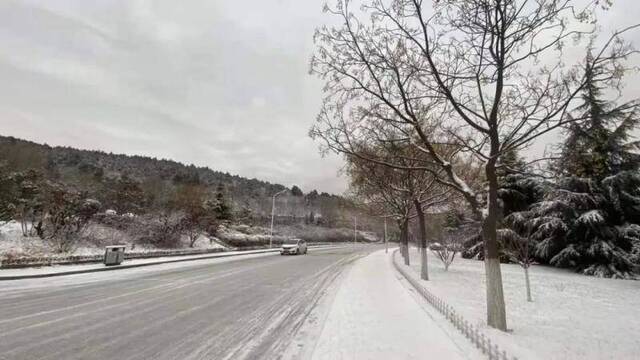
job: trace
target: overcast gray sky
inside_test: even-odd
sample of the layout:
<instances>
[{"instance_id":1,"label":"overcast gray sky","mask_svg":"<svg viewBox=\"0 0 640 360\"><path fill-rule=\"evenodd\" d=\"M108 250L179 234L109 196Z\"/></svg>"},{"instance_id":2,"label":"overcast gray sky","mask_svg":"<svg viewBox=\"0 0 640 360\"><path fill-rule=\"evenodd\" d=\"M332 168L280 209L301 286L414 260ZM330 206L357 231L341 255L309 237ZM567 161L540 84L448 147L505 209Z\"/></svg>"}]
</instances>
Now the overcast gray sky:
<instances>
[{"instance_id":1,"label":"overcast gray sky","mask_svg":"<svg viewBox=\"0 0 640 360\"><path fill-rule=\"evenodd\" d=\"M341 193L345 188L345 180L336 176L342 162L335 156L320 158L317 145L306 134L320 107L321 82L307 74L314 28L327 19L318 0L220 1L68 0L0 0L0 133L50 144L166 158L288 185L297 184L307 191L313 189ZM604 30L637 22L640 6L639 0L617 0L614 9L603 17ZM629 89L637 98L640 81L632 81Z\"/></svg>"},{"instance_id":2,"label":"overcast gray sky","mask_svg":"<svg viewBox=\"0 0 640 360\"><path fill-rule=\"evenodd\" d=\"M172 1L106 0L102 1L0 0L0 133L50 144L168 158L288 185L297 184L307 191L313 189L341 193L345 188L345 180L336 176L342 162L335 156L321 158L317 146L306 134L320 107L321 82L308 74L313 32L323 18L320 1L284 0L258 1Z\"/></svg>"}]
</instances>

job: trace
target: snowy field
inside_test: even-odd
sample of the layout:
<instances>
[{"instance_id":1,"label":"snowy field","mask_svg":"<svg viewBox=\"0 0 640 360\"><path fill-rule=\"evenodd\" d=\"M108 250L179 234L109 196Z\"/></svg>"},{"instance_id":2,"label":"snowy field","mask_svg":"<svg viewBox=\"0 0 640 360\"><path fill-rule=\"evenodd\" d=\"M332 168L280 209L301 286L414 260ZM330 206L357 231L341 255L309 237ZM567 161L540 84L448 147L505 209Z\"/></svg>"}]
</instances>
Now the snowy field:
<instances>
[{"instance_id":1,"label":"snowy field","mask_svg":"<svg viewBox=\"0 0 640 360\"><path fill-rule=\"evenodd\" d=\"M527 302L523 270L518 265L502 264L502 270L507 310L508 334L486 327L484 264L480 261L457 258L446 273L442 264L434 255L429 253L430 281L425 282L425 287L451 305L469 321L477 324L507 352L522 359L640 359L640 312L640 281L603 279L581 275L566 270L548 267L534 266L530 269L533 302ZM420 268L419 255L413 248L411 254L412 267L418 277ZM623 334L637 334L629 336Z\"/></svg>"}]
</instances>

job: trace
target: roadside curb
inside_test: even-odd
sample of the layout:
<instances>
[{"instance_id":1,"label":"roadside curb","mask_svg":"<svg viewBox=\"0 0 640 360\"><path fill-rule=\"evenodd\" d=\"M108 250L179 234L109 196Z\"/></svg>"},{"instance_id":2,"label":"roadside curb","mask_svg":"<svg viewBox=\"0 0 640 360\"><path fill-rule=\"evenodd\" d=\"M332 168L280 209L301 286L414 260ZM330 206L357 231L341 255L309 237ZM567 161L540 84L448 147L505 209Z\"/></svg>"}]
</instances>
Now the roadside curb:
<instances>
[{"instance_id":1,"label":"roadside curb","mask_svg":"<svg viewBox=\"0 0 640 360\"><path fill-rule=\"evenodd\" d=\"M491 360L517 360L515 356L510 356L503 350L501 351L498 345L490 340L479 328L465 319L444 301L430 292L415 278L404 269L396 260L396 256L398 248L391 255L391 261L394 267L413 288L432 306L439 312L475 346Z\"/></svg>"},{"instance_id":2,"label":"roadside curb","mask_svg":"<svg viewBox=\"0 0 640 360\"><path fill-rule=\"evenodd\" d=\"M251 250L239 253L228 254L222 253L213 253L207 256L202 256L190 258L174 259L170 259L146 263L130 264L111 266L106 266L98 268L73 270L66 271L35 274L15 275L4 276L0 275L0 281L4 281L28 279L62 276L95 272L119 270L172 263L219 258L231 257L236 256L267 253L276 253L280 251L280 249L262 249L258 250ZM330 246L324 246L312 247L312 249L332 248L336 246L328 245Z\"/></svg>"}]
</instances>

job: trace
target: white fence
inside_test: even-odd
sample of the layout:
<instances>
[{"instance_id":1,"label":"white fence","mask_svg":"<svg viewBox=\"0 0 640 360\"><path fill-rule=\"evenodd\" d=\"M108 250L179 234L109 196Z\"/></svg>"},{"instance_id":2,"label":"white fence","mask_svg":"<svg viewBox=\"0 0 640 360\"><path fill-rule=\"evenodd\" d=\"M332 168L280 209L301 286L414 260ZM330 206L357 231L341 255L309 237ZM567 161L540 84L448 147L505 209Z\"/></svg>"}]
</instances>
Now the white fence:
<instances>
[{"instance_id":1,"label":"white fence","mask_svg":"<svg viewBox=\"0 0 640 360\"><path fill-rule=\"evenodd\" d=\"M466 320L449 305L444 301L430 292L417 280L403 268L403 265L398 264L396 260L397 250L392 254L394 266L413 287L433 306L441 313L466 337L491 360L517 360L517 357L510 357L505 351L500 349L498 345L494 343L474 325Z\"/></svg>"}]
</instances>

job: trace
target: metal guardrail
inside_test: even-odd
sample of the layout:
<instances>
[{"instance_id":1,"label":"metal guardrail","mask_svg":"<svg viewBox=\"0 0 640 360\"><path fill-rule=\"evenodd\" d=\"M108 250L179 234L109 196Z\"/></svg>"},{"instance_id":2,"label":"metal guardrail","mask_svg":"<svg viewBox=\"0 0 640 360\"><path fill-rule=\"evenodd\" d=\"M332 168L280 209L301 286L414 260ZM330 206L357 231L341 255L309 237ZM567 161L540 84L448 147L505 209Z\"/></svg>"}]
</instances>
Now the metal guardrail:
<instances>
[{"instance_id":1,"label":"metal guardrail","mask_svg":"<svg viewBox=\"0 0 640 360\"><path fill-rule=\"evenodd\" d=\"M4 258L0 260L0 268L6 269L11 268L57 265L72 264L97 263L103 261L104 255L72 255L68 256L53 256ZM125 253L125 259L134 259L173 256L199 255L204 254L223 252L226 249L218 248L213 249L162 250L147 252L135 252Z\"/></svg>"},{"instance_id":2,"label":"metal guardrail","mask_svg":"<svg viewBox=\"0 0 640 360\"><path fill-rule=\"evenodd\" d=\"M509 356L504 350L500 350L499 346L478 329L479 328L465 319L460 313L456 312L454 308L438 297L432 294L399 264L396 261L397 248L392 255L392 261L397 271L437 310L447 318L456 328L491 360L517 360L517 357Z\"/></svg>"}]
</instances>

